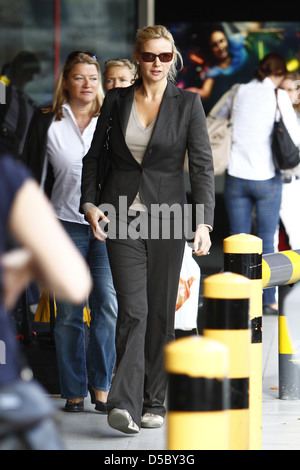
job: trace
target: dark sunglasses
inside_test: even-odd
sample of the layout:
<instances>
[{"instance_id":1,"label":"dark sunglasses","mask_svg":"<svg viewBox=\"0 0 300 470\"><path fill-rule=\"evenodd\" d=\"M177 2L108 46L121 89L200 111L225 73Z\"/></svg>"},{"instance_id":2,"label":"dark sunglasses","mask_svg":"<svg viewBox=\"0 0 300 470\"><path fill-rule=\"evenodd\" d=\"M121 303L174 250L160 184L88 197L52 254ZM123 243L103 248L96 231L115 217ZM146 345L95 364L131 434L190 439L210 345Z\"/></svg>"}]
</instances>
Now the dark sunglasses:
<instances>
[{"instance_id":1,"label":"dark sunglasses","mask_svg":"<svg viewBox=\"0 0 300 470\"><path fill-rule=\"evenodd\" d=\"M67 60L73 59L74 58L79 54L85 54L92 58L94 60L98 61L97 57L94 53L87 51L73 51L68 55Z\"/></svg>"},{"instance_id":2,"label":"dark sunglasses","mask_svg":"<svg viewBox=\"0 0 300 470\"><path fill-rule=\"evenodd\" d=\"M170 62L173 58L173 53L171 52L165 53L161 53L157 55L153 53L147 52L141 52L140 55L143 61L146 62L154 62L158 56L160 62L165 63Z\"/></svg>"}]
</instances>

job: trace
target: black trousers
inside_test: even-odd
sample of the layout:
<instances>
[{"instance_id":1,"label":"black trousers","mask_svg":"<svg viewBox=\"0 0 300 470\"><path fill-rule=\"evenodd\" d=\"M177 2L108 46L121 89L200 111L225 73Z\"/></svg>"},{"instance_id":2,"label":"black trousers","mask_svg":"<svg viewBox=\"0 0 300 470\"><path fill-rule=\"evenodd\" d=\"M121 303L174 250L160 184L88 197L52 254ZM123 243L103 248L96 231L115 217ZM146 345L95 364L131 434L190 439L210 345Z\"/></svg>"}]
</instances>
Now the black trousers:
<instances>
[{"instance_id":1,"label":"black trousers","mask_svg":"<svg viewBox=\"0 0 300 470\"><path fill-rule=\"evenodd\" d=\"M139 427L142 416L145 412L150 412L164 416L166 411L164 405L167 382L167 378L164 368L164 346L174 339L174 321L176 301L185 240L184 236L177 238L178 233L174 235L174 221L170 220L171 228L170 237L160 229L160 236L153 238L150 234L150 221L148 235L142 234L137 238L126 237L107 240L107 246L113 278L118 300L118 314L116 336L116 344L117 356L116 373L108 397L108 410L115 408L127 409Z\"/></svg>"}]
</instances>

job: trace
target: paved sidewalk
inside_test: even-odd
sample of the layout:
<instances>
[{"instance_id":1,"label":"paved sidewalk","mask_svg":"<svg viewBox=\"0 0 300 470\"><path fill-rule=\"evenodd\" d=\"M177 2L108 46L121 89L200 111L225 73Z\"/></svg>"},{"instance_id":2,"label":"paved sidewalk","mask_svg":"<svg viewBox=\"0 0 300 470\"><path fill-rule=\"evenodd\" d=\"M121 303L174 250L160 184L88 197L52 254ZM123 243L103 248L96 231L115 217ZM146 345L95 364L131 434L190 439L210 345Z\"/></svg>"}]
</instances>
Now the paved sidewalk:
<instances>
[{"instance_id":1,"label":"paved sidewalk","mask_svg":"<svg viewBox=\"0 0 300 470\"><path fill-rule=\"evenodd\" d=\"M263 378L262 429L262 450L300 450L300 401L279 400L278 396L278 316L263 317ZM159 429L141 429L140 433L132 436L124 434L110 428L107 423L107 417L96 412L87 397L85 401L86 413L71 413L59 412L62 433L67 450L105 450L104 456L111 458L114 450L119 452L144 450L149 451L161 451L166 450L166 425ZM66 402L58 397L52 397L58 407L63 407Z\"/></svg>"},{"instance_id":2,"label":"paved sidewalk","mask_svg":"<svg viewBox=\"0 0 300 470\"><path fill-rule=\"evenodd\" d=\"M300 450L300 400L283 400L279 399L278 382L278 317L271 316L263 317L263 392L262 415L262 443L263 450Z\"/></svg>"}]
</instances>

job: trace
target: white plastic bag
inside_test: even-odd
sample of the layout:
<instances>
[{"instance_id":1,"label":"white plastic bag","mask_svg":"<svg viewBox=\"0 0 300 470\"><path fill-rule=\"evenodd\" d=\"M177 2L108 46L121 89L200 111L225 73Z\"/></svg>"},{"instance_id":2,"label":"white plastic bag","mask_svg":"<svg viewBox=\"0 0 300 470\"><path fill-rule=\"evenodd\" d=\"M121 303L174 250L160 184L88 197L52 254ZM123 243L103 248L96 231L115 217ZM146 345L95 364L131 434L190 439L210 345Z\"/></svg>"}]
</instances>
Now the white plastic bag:
<instances>
[{"instance_id":1,"label":"white plastic bag","mask_svg":"<svg viewBox=\"0 0 300 470\"><path fill-rule=\"evenodd\" d=\"M193 259L192 250L186 242L180 276L175 315L175 329L179 329L185 331L197 328L197 319L199 298L200 280L200 268L195 260Z\"/></svg>"}]
</instances>

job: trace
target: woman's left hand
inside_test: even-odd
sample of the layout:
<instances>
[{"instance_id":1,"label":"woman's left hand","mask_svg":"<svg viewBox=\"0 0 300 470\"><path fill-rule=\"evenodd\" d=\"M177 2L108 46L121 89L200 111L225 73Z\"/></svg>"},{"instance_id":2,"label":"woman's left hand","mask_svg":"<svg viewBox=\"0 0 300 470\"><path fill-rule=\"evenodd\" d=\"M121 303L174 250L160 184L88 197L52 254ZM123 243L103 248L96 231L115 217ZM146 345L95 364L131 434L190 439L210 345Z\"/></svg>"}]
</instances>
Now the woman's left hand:
<instances>
[{"instance_id":1,"label":"woman's left hand","mask_svg":"<svg viewBox=\"0 0 300 470\"><path fill-rule=\"evenodd\" d=\"M208 226L204 225L199 225L197 228L194 239L194 252L196 256L201 256L208 255L212 242L211 244L210 233L209 235L210 230Z\"/></svg>"}]
</instances>

